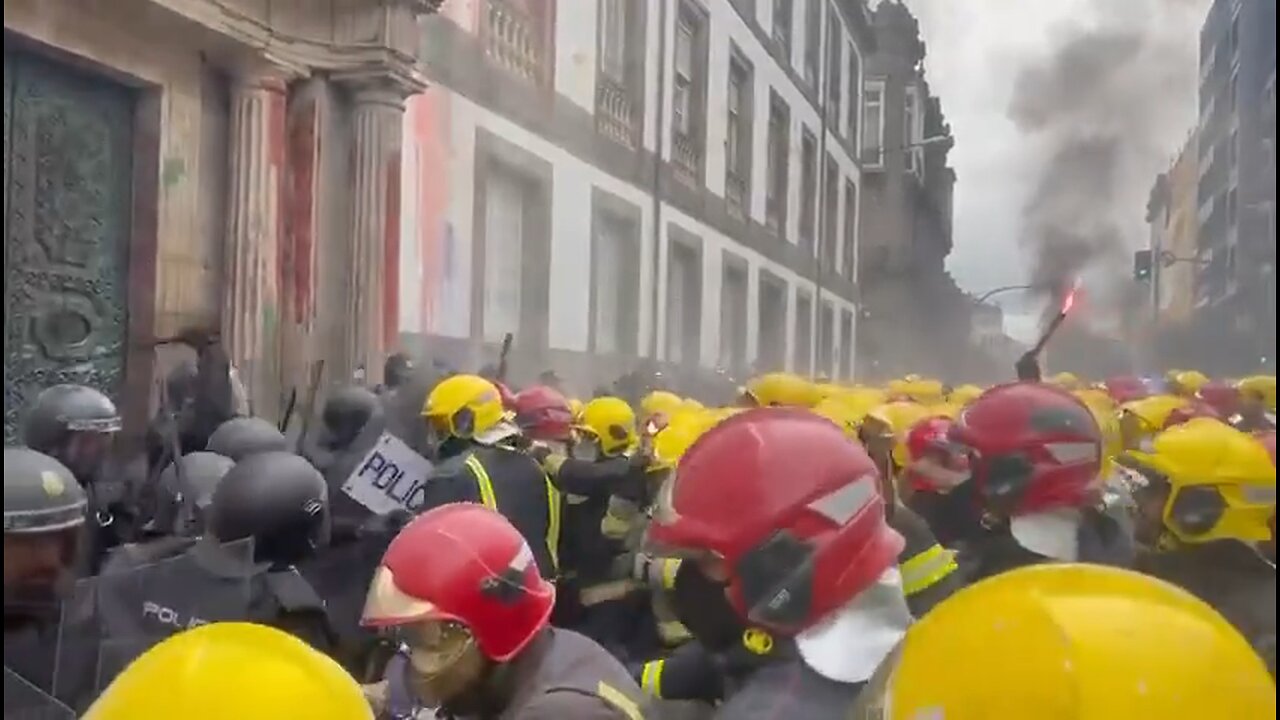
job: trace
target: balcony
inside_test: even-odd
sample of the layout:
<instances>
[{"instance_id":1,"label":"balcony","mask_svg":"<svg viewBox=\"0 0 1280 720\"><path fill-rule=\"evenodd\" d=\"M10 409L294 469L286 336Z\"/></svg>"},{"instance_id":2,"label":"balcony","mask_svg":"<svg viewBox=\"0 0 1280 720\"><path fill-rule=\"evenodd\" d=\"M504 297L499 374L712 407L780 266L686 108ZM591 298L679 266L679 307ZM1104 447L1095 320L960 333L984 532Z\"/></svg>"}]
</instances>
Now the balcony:
<instances>
[{"instance_id":1,"label":"balcony","mask_svg":"<svg viewBox=\"0 0 1280 720\"><path fill-rule=\"evenodd\" d=\"M693 138L683 133L677 132L673 134L672 161L677 179L693 187L698 187L700 183L701 150Z\"/></svg>"},{"instance_id":2,"label":"balcony","mask_svg":"<svg viewBox=\"0 0 1280 720\"><path fill-rule=\"evenodd\" d=\"M597 84L596 120L597 132L630 149L636 148L638 144L639 128L638 115L634 102L624 86L608 76L601 74Z\"/></svg>"},{"instance_id":3,"label":"balcony","mask_svg":"<svg viewBox=\"0 0 1280 720\"><path fill-rule=\"evenodd\" d=\"M542 38L533 19L503 0L488 0L485 31L485 54L496 64L510 72L526 79L535 84L542 84L544 80L542 49Z\"/></svg>"},{"instance_id":4,"label":"balcony","mask_svg":"<svg viewBox=\"0 0 1280 720\"><path fill-rule=\"evenodd\" d=\"M740 174L731 170L726 173L725 186L725 198L727 202L730 214L739 219L745 218L747 214L746 205L748 196L746 179Z\"/></svg>"}]
</instances>

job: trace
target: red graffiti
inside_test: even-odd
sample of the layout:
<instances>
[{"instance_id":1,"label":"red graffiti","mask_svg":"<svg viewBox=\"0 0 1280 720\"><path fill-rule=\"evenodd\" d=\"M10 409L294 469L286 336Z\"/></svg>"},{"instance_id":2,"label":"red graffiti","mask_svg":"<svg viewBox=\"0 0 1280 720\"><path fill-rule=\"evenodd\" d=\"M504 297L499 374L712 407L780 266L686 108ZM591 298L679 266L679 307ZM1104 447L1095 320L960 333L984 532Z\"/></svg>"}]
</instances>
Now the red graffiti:
<instances>
[{"instance_id":1,"label":"red graffiti","mask_svg":"<svg viewBox=\"0 0 1280 720\"><path fill-rule=\"evenodd\" d=\"M289 130L288 203L282 215L287 219L290 237L287 244L292 254L291 263L281 268L282 281L287 280L290 288L293 322L304 326L313 315L312 283L315 261L313 248L315 231L313 227L315 160L320 151L317 128L318 116L314 101L308 101L299 110Z\"/></svg>"}]
</instances>

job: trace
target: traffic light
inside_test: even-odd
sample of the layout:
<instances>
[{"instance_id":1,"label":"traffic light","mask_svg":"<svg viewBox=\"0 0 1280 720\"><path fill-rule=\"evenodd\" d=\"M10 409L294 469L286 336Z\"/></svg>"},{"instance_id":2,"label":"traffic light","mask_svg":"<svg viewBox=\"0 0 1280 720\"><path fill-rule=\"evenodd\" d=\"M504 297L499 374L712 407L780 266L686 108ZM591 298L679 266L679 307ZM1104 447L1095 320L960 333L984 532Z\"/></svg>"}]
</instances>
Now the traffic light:
<instances>
[{"instance_id":1,"label":"traffic light","mask_svg":"<svg viewBox=\"0 0 1280 720\"><path fill-rule=\"evenodd\" d=\"M1139 250L1134 253L1134 279L1142 281L1146 281L1151 279L1153 270L1153 252L1150 250Z\"/></svg>"}]
</instances>

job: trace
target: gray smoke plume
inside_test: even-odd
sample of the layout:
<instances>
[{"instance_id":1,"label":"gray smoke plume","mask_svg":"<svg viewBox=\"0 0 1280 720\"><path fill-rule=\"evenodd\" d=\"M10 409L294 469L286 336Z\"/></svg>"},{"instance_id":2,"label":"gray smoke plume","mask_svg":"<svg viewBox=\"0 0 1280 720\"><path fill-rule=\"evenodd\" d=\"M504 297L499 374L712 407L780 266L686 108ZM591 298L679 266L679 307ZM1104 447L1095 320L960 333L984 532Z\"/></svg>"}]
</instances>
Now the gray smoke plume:
<instances>
[{"instance_id":1,"label":"gray smoke plume","mask_svg":"<svg viewBox=\"0 0 1280 720\"><path fill-rule=\"evenodd\" d=\"M1092 0L1084 13L1050 42L1048 54L1025 65L1016 76L1008 115L1038 153L1033 156L1035 186L1021 212L1022 242L1031 260L1032 284L1056 294L1074 278L1089 275L1096 298L1122 299L1132 251L1146 242L1144 215L1148 191L1156 175L1165 169L1195 120L1199 21L1204 15L1207 0Z\"/></svg>"}]
</instances>

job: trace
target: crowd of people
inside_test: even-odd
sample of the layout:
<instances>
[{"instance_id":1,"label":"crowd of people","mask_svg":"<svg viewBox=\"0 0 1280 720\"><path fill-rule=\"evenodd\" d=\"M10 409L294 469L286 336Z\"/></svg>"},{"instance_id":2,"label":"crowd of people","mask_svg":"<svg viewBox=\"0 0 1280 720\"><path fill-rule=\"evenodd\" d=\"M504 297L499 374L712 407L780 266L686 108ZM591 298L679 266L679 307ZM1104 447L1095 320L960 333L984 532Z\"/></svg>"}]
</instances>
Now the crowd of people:
<instances>
[{"instance_id":1,"label":"crowd of people","mask_svg":"<svg viewBox=\"0 0 1280 720\"><path fill-rule=\"evenodd\" d=\"M334 388L309 433L238 414L225 396L226 366L179 368L138 461L119 463L112 445L123 424L112 400L91 387L60 385L46 389L24 415L23 446L4 449L5 717L158 720L648 719L706 717L740 720L1265 718L1275 714L1275 377L1214 380L1192 370L1090 383L1066 373L983 388L909 376L876 386L843 384L772 372L746 381L733 404L716 408L653 386L581 400L565 395L554 376L514 392L492 373L447 375L421 387L407 358L393 357L383 386ZM418 453L430 471L399 508L371 507L350 480L389 437Z\"/></svg>"}]
</instances>

